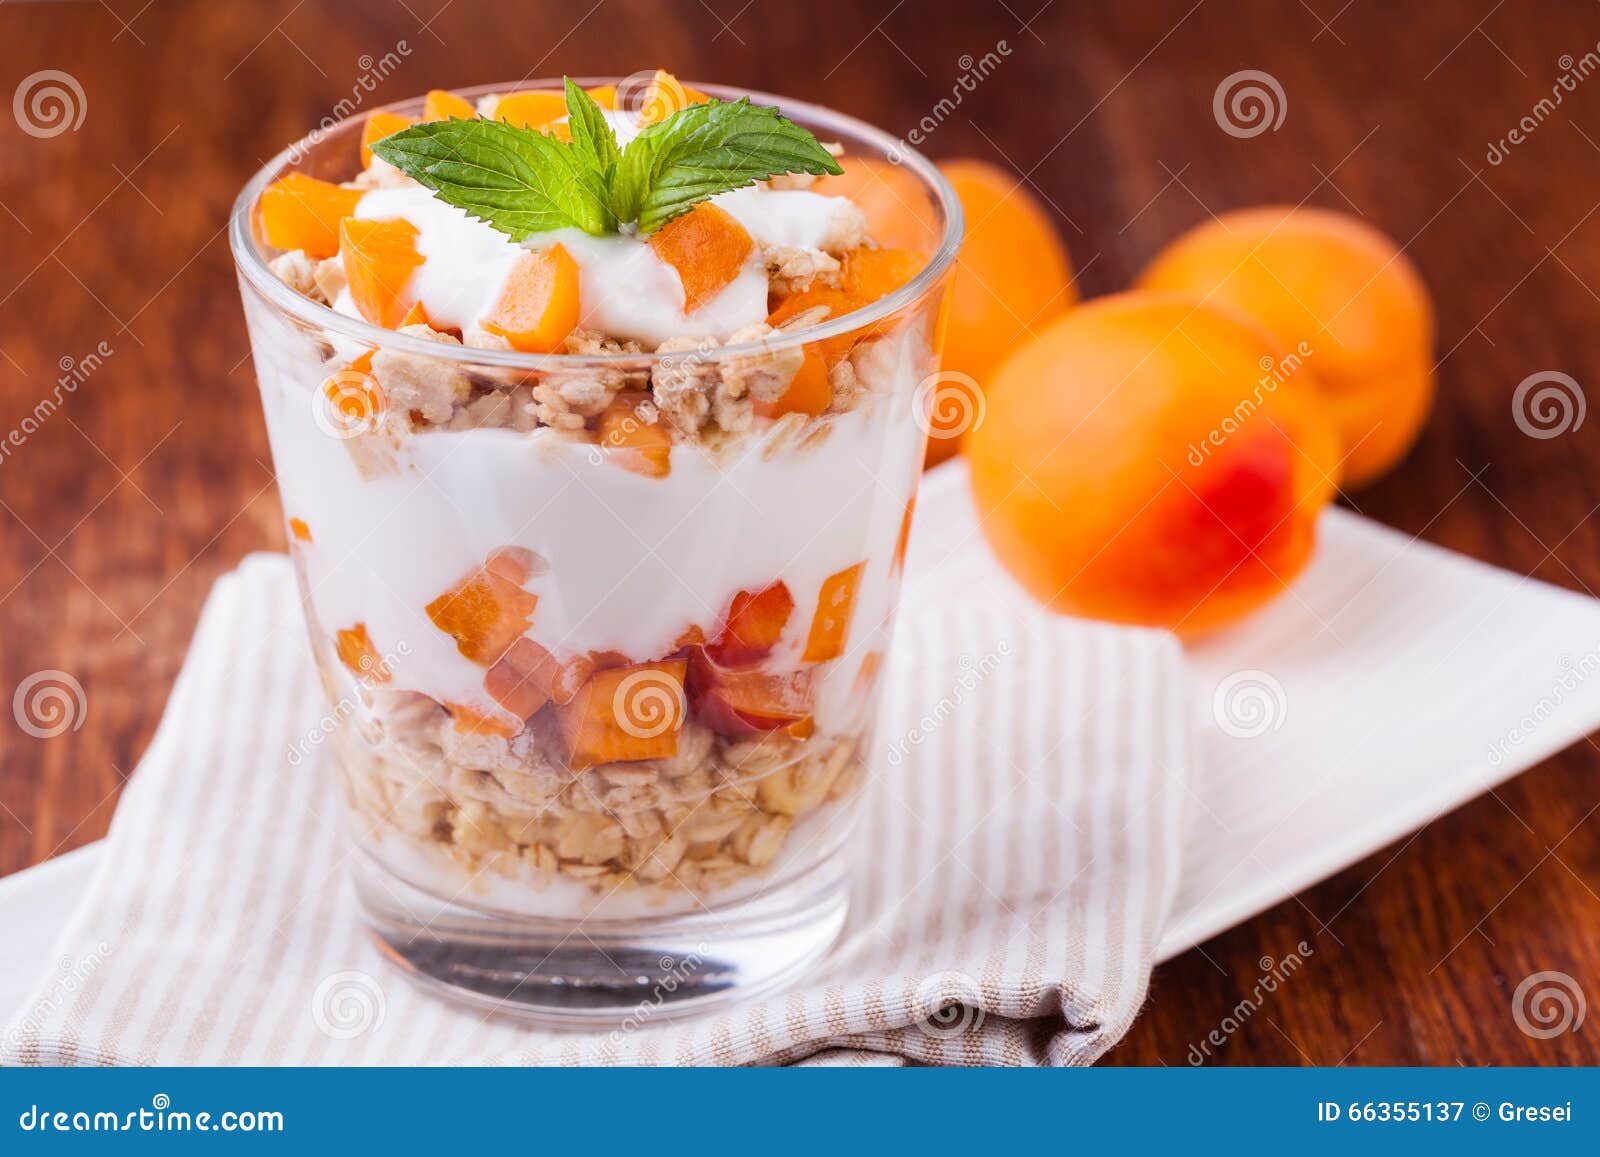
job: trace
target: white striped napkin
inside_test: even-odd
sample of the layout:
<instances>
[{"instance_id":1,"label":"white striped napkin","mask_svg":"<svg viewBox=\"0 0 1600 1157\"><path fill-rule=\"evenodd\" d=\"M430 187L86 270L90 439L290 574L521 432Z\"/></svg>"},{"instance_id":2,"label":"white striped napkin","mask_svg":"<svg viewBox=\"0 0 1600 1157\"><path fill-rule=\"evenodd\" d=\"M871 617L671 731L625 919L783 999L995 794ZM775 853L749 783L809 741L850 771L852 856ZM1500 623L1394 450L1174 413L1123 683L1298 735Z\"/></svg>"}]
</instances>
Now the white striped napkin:
<instances>
[{"instance_id":1,"label":"white striped napkin","mask_svg":"<svg viewBox=\"0 0 1600 1157\"><path fill-rule=\"evenodd\" d=\"M64 971L45 977L0 1041L0 1062L185 1064L632 1063L1090 1063L1124 1034L1139 1009L1176 888L1190 745L1179 647L1161 632L1113 629L1046 616L1024 601L972 540L963 487L926 489L912 548L901 625L890 661L876 763L859 837L850 919L836 950L789 991L702 1019L611 1034L551 1033L458 1007L410 987L366 940L343 865L349 847L333 769L316 759L290 766L286 752L322 712L287 559L254 555L216 585L158 733L119 805L99 874L56 952Z\"/></svg>"}]
</instances>

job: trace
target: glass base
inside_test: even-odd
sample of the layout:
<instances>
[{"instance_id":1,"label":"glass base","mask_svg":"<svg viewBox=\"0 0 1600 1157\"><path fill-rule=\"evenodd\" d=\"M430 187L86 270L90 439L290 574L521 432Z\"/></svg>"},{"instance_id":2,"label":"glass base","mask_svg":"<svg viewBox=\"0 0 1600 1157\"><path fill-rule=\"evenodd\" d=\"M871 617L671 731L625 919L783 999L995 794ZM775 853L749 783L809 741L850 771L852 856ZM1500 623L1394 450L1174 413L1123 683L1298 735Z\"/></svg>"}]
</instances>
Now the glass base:
<instances>
[{"instance_id":1,"label":"glass base","mask_svg":"<svg viewBox=\"0 0 1600 1157\"><path fill-rule=\"evenodd\" d=\"M702 1013L785 986L826 953L843 927L849 900L843 856L831 856L801 877L792 877L748 898L683 914L632 920L561 920L520 917L478 909L442 899L400 879L370 857L356 856L354 875L369 926L382 952L420 986L478 1008L567 1028L635 1027Z\"/></svg>"}]
</instances>

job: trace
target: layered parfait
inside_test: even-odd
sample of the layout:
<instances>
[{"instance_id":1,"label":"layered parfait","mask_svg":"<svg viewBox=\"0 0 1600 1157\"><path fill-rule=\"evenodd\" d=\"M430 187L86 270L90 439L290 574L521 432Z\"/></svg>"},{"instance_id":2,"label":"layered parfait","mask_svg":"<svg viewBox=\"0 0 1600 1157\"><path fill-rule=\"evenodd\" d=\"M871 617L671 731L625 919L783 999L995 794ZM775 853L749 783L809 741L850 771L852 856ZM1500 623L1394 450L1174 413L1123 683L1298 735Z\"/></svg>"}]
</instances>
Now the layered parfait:
<instances>
[{"instance_id":1,"label":"layered parfait","mask_svg":"<svg viewBox=\"0 0 1600 1157\"><path fill-rule=\"evenodd\" d=\"M641 89L535 89L469 99L432 91L416 117L377 111L364 123L358 172L279 175L255 202L254 232L279 280L306 300L390 332L371 336L245 292L272 449L334 742L365 847L390 872L438 897L524 916L623 918L711 906L799 874L837 850L859 782L924 445L917 386L933 372L935 293L889 311L869 307L913 281L929 255L876 245L866 213L840 190L840 149L758 103L712 99L659 72ZM869 323L831 325L864 309Z\"/></svg>"}]
</instances>

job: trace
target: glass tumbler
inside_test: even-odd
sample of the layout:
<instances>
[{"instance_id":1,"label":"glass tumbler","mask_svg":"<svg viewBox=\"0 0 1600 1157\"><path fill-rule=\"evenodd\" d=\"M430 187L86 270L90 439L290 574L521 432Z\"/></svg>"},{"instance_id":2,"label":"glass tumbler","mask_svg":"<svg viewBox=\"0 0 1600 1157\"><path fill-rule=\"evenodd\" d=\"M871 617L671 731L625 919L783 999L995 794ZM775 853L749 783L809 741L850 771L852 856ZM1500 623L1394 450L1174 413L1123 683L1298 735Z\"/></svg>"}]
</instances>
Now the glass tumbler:
<instances>
[{"instance_id":1,"label":"glass tumbler","mask_svg":"<svg viewBox=\"0 0 1600 1157\"><path fill-rule=\"evenodd\" d=\"M386 955L422 983L485 1007L578 1026L694 1011L789 981L824 952L844 924L853 824L872 747L872 726L925 441L941 301L961 232L959 205L934 166L885 134L837 113L765 95L709 87L713 95L775 105L853 161L894 166L925 195L938 220L926 267L913 281L861 311L750 343L647 354L533 355L443 344L355 321L291 290L273 275L254 209L264 186L293 170L336 181L355 170L360 127L355 118L293 145L250 180L233 210L231 236L292 557L331 728L326 746L348 801L357 853L351 859L366 920ZM849 363L847 403L822 414L773 416L729 384L813 364ZM692 441L662 439L652 389L702 385L729 429ZM557 429L535 418L540 391L595 378L617 389L605 412ZM414 397L443 389L461 403L447 424L416 422Z\"/></svg>"}]
</instances>

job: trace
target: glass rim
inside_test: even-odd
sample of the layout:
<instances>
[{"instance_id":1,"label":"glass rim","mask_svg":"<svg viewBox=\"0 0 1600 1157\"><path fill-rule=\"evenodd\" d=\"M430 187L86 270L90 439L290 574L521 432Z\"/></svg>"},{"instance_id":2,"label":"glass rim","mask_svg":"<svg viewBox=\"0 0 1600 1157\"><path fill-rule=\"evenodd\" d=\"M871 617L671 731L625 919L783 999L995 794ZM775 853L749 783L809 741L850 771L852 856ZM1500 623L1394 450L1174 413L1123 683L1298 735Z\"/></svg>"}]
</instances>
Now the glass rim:
<instances>
[{"instance_id":1,"label":"glass rim","mask_svg":"<svg viewBox=\"0 0 1600 1157\"><path fill-rule=\"evenodd\" d=\"M235 266L242 278L279 310L310 326L374 348L385 348L442 361L532 371L569 370L581 365L648 366L665 359L684 359L685 351L594 354L538 354L455 345L401 333L343 314L296 291L276 276L255 243L251 216L263 190L309 148L339 134L352 134L365 118L351 115L326 130L315 130L291 143L264 164L242 188L231 208L228 233ZM909 169L935 198L943 218L943 233L927 264L910 282L863 308L792 331L780 331L755 340L694 351L695 359L712 362L725 358L749 357L797 347L862 330L919 302L939 283L955 260L965 231L962 207L953 187L931 161L897 138L859 119L822 106L760 91L687 80L687 86L724 99L750 98L754 102L777 106L821 130L819 137L835 130L877 148L890 163ZM561 80L550 78L475 86L451 91L470 99L503 92L560 88ZM371 108L370 112L398 110L419 104L423 97L415 96ZM574 77L585 88L624 81L618 77Z\"/></svg>"}]
</instances>

